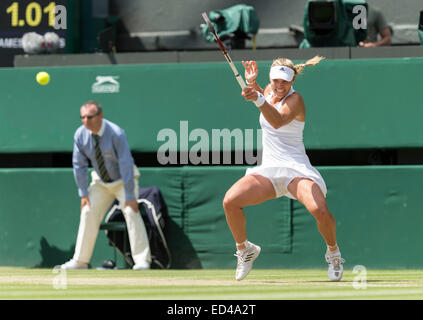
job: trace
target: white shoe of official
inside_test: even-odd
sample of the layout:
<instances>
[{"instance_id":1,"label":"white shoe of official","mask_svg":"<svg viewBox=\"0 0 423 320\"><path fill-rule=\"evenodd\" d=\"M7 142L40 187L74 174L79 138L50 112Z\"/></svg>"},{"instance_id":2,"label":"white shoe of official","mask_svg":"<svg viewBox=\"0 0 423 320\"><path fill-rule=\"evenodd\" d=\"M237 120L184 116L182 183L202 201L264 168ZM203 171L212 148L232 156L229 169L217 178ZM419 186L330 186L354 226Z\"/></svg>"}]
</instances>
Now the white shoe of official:
<instances>
[{"instance_id":1,"label":"white shoe of official","mask_svg":"<svg viewBox=\"0 0 423 320\"><path fill-rule=\"evenodd\" d=\"M75 260L72 259L67 262L61 265L60 267L61 269L70 270L75 270L88 269L88 264L86 263L80 263Z\"/></svg>"},{"instance_id":2,"label":"white shoe of official","mask_svg":"<svg viewBox=\"0 0 423 320\"><path fill-rule=\"evenodd\" d=\"M345 261L342 257L341 259L341 254L338 250L336 253L332 254L328 252L326 253L325 258L328 264L328 276L331 281L339 281L342 279L343 271L343 264Z\"/></svg>"},{"instance_id":3,"label":"white shoe of official","mask_svg":"<svg viewBox=\"0 0 423 320\"><path fill-rule=\"evenodd\" d=\"M149 263L145 261L144 262L138 263L134 265L132 269L135 270L147 270L151 268L150 263Z\"/></svg>"},{"instance_id":4,"label":"white shoe of official","mask_svg":"<svg viewBox=\"0 0 423 320\"><path fill-rule=\"evenodd\" d=\"M241 251L238 250L234 256L236 256L238 260L237 263L236 274L235 279L239 281L245 278L248 274L252 268L253 263L255 259L259 256L261 249L262 248L250 242L248 242L248 246L245 250Z\"/></svg>"}]
</instances>

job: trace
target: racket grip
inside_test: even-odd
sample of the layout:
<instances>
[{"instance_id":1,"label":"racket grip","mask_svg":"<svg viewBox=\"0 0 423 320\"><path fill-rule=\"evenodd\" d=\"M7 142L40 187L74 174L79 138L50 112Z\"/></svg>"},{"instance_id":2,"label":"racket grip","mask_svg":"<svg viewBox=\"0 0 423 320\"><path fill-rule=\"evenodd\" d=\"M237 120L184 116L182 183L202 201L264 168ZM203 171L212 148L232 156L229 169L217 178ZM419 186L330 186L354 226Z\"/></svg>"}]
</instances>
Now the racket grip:
<instances>
[{"instance_id":1,"label":"racket grip","mask_svg":"<svg viewBox=\"0 0 423 320\"><path fill-rule=\"evenodd\" d=\"M242 89L246 87L246 85L242 77L238 74L236 77L236 79L238 82L241 88Z\"/></svg>"}]
</instances>

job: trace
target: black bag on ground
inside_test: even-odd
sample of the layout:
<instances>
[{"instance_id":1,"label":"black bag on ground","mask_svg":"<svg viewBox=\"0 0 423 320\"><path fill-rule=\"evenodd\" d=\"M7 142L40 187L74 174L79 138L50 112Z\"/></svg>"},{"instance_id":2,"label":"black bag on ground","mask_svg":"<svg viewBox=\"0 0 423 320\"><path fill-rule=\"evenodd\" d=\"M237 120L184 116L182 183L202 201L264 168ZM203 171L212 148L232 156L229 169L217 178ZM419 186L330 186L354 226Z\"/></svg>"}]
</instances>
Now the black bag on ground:
<instances>
[{"instance_id":1,"label":"black bag on ground","mask_svg":"<svg viewBox=\"0 0 423 320\"><path fill-rule=\"evenodd\" d=\"M138 204L146 229L150 247L152 260L151 269L168 269L171 265L171 255L166 240L164 232L165 232L166 222L168 218L168 210L160 191L156 186L144 188L139 188ZM106 230L106 234L109 239L109 244L114 247L119 253L123 255L127 263L132 267L134 264L131 254L130 244L127 231ZM109 211L106 217L106 222L112 222L125 221L122 211L118 207L117 199Z\"/></svg>"}]
</instances>

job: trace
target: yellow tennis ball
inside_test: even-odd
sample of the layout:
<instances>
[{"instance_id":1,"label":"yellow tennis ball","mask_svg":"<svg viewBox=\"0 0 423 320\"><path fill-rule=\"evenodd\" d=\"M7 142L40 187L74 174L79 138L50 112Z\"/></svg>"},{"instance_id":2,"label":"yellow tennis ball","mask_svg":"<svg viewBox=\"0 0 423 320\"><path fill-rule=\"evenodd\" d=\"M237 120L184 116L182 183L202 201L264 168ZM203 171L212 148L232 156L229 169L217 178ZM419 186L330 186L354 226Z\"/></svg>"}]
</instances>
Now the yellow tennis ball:
<instances>
[{"instance_id":1,"label":"yellow tennis ball","mask_svg":"<svg viewBox=\"0 0 423 320\"><path fill-rule=\"evenodd\" d=\"M50 79L50 75L46 72L40 72L36 75L36 79L39 84L43 85L47 85L49 83Z\"/></svg>"}]
</instances>

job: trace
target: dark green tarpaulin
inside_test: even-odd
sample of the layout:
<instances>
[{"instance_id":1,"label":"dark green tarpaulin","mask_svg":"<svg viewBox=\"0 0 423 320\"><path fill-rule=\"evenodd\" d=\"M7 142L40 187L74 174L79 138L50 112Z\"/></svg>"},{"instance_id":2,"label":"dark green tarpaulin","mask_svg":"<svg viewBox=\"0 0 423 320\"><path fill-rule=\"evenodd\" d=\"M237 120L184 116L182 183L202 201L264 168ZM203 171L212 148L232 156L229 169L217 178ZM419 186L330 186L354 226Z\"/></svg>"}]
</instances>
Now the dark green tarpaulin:
<instances>
[{"instance_id":1,"label":"dark green tarpaulin","mask_svg":"<svg viewBox=\"0 0 423 320\"><path fill-rule=\"evenodd\" d=\"M237 31L247 34L257 34L259 27L259 19L255 10L252 6L244 5L237 5L226 9L211 11L208 15L219 37L223 37ZM202 35L206 41L213 42L214 38L210 32L209 27L205 24L202 29Z\"/></svg>"}]
</instances>

